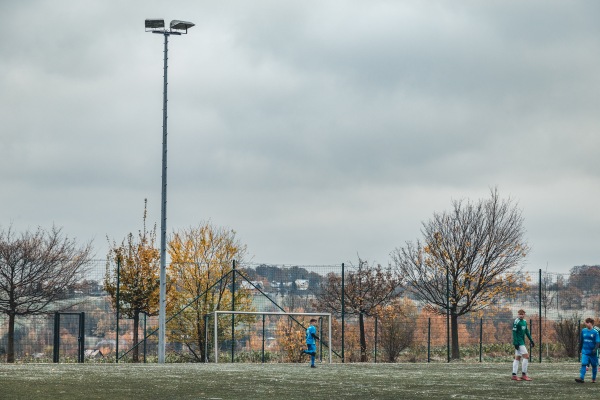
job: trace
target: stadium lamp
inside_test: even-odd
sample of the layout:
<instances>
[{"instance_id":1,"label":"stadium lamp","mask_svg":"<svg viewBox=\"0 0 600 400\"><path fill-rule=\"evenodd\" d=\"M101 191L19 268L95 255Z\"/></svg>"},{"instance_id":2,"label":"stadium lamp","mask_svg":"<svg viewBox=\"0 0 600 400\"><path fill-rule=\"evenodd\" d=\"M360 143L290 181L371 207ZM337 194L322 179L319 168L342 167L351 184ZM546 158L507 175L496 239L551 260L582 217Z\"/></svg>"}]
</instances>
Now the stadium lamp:
<instances>
[{"instance_id":1,"label":"stadium lamp","mask_svg":"<svg viewBox=\"0 0 600 400\"><path fill-rule=\"evenodd\" d=\"M165 363L165 355L166 343L165 339L166 325L166 200L167 194L166 190L167 184L167 91L168 49L168 36L175 35L187 34L187 30L195 25L190 22L175 20L171 21L169 29L165 29L164 19L145 19L145 31L164 35L164 58L163 103L163 132L162 155L162 185L161 208L161 237L160 260L160 288L159 295L158 360L159 363Z\"/></svg>"},{"instance_id":2,"label":"stadium lamp","mask_svg":"<svg viewBox=\"0 0 600 400\"><path fill-rule=\"evenodd\" d=\"M164 20L162 19L146 19L145 21L145 25L146 31L163 30L164 30Z\"/></svg>"},{"instance_id":3,"label":"stadium lamp","mask_svg":"<svg viewBox=\"0 0 600 400\"><path fill-rule=\"evenodd\" d=\"M194 24L190 22L176 20L172 20L174 21L171 21L170 26L171 31L175 30L176 31L182 31L182 33L187 34L187 30L194 26Z\"/></svg>"}]
</instances>

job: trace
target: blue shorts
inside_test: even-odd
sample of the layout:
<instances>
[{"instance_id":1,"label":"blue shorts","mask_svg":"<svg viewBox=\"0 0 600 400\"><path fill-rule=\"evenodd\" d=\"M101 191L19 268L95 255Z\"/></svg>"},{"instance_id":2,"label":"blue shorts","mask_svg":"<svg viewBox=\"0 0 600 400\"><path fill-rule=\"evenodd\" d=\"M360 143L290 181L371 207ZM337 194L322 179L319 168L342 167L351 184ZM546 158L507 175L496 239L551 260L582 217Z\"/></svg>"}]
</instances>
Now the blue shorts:
<instances>
[{"instance_id":1,"label":"blue shorts","mask_svg":"<svg viewBox=\"0 0 600 400\"><path fill-rule=\"evenodd\" d=\"M308 353L315 352L316 352L316 345L314 344L307 344L307 351Z\"/></svg>"},{"instance_id":2,"label":"blue shorts","mask_svg":"<svg viewBox=\"0 0 600 400\"><path fill-rule=\"evenodd\" d=\"M598 366L598 357L594 355L590 355L582 354L582 362L581 360L582 365L587 365L591 364L593 368Z\"/></svg>"}]
</instances>

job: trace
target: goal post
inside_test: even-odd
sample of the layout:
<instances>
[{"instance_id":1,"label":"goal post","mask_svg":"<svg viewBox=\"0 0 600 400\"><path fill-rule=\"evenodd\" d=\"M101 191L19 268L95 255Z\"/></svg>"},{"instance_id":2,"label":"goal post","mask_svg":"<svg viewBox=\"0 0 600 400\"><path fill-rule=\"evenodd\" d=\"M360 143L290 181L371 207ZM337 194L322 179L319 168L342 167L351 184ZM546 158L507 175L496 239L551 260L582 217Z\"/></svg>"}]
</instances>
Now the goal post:
<instances>
[{"instance_id":1,"label":"goal post","mask_svg":"<svg viewBox=\"0 0 600 400\"><path fill-rule=\"evenodd\" d=\"M266 312L244 311L214 311L213 314L214 336L214 357L215 363L218 363L218 316L221 314L237 315L235 314L248 315L258 315L281 316L289 316L326 317L328 321L328 339L329 337L328 351L329 363L332 363L332 350L331 346L332 324L332 320L331 313L322 313L300 312Z\"/></svg>"}]
</instances>

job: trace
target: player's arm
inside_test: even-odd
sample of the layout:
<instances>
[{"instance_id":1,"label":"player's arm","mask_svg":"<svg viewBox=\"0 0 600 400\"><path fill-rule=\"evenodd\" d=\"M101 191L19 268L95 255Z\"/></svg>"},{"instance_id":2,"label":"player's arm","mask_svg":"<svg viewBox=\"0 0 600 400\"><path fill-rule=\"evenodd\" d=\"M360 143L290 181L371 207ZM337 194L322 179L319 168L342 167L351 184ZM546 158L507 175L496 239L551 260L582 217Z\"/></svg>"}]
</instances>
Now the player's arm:
<instances>
[{"instance_id":1,"label":"player's arm","mask_svg":"<svg viewBox=\"0 0 600 400\"><path fill-rule=\"evenodd\" d=\"M531 347L535 347L535 344L531 336L529 329L526 326L525 333L526 335L530 341Z\"/></svg>"},{"instance_id":2,"label":"player's arm","mask_svg":"<svg viewBox=\"0 0 600 400\"><path fill-rule=\"evenodd\" d=\"M600 334L596 334L596 341L595 346L593 352L593 354L597 352L600 347Z\"/></svg>"},{"instance_id":3,"label":"player's arm","mask_svg":"<svg viewBox=\"0 0 600 400\"><path fill-rule=\"evenodd\" d=\"M319 340L321 339L317 336L316 331L316 327L313 331L312 328L310 332L312 338L317 339L315 340Z\"/></svg>"}]
</instances>

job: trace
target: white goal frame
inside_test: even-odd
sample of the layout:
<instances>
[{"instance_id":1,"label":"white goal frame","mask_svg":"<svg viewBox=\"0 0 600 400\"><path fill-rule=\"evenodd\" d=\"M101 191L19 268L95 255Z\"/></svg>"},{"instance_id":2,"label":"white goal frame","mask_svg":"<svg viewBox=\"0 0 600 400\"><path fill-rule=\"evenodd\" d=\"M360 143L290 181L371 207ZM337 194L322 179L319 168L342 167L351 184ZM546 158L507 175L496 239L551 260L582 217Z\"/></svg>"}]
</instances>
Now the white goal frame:
<instances>
[{"instance_id":1,"label":"white goal frame","mask_svg":"<svg viewBox=\"0 0 600 400\"><path fill-rule=\"evenodd\" d=\"M233 315L237 314L248 315L262 315L285 316L307 316L328 317L328 330L329 346L328 344L329 363L332 364L332 350L331 346L332 324L332 320L331 313L318 313L296 312L265 312L243 311L214 311L213 314L214 336L214 355L215 363L218 363L218 324L217 322L219 314L228 314Z\"/></svg>"}]
</instances>

